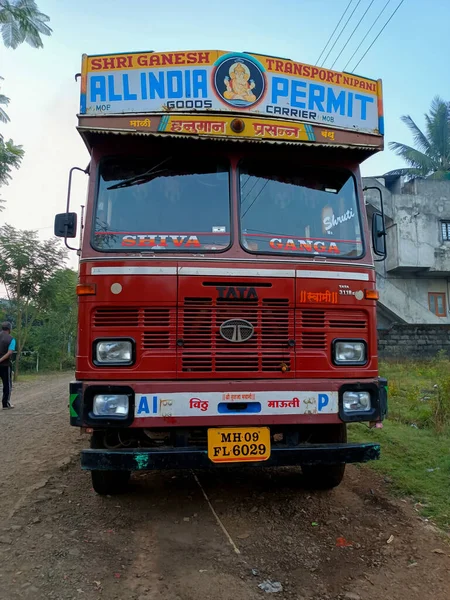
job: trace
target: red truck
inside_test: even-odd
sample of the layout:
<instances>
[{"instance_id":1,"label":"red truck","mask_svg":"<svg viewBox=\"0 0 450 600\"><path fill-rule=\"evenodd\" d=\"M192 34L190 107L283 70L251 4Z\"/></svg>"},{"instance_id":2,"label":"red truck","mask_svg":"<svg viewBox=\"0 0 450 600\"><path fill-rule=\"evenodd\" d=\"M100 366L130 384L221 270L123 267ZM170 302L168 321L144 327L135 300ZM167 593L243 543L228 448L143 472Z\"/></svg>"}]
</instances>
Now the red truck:
<instances>
[{"instance_id":1,"label":"red truck","mask_svg":"<svg viewBox=\"0 0 450 600\"><path fill-rule=\"evenodd\" d=\"M341 483L346 463L378 459L379 444L347 442L346 423L363 422L379 427L387 410L386 381L378 378L374 255L385 258L385 233L383 212L373 215L370 232L359 171L360 162L383 147L383 119L381 82L262 55L213 51L83 56L78 129L90 154L88 195L80 253L78 342L75 380L70 386L70 423L91 433L91 448L81 452L81 466L91 472L94 490L102 495L123 492L132 471L180 468L215 468L232 463L251 466L300 465L307 485L328 489ZM70 211L70 180L66 212L55 218L55 234L67 240L77 235L77 214Z\"/></svg>"}]
</instances>

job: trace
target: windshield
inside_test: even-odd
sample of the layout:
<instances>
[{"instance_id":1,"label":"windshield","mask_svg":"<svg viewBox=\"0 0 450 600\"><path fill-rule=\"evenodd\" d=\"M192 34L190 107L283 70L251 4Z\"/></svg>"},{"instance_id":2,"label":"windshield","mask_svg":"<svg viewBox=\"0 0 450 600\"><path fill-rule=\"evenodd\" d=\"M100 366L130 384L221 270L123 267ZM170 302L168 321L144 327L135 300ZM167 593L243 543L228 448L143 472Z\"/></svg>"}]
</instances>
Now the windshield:
<instances>
[{"instance_id":1,"label":"windshield","mask_svg":"<svg viewBox=\"0 0 450 600\"><path fill-rule=\"evenodd\" d=\"M358 207L354 179L349 172L334 170L301 167L257 160L243 163L240 170L240 213L242 238L241 244L250 251L269 253L320 255L341 258L359 258L363 251Z\"/></svg>"},{"instance_id":2,"label":"windshield","mask_svg":"<svg viewBox=\"0 0 450 600\"><path fill-rule=\"evenodd\" d=\"M222 250L230 245L229 166L216 160L192 160L188 157L176 158L162 157L147 159L118 158L105 160L101 163L98 194L94 219L94 247L100 250L155 251L186 251L190 252Z\"/></svg>"}]
</instances>

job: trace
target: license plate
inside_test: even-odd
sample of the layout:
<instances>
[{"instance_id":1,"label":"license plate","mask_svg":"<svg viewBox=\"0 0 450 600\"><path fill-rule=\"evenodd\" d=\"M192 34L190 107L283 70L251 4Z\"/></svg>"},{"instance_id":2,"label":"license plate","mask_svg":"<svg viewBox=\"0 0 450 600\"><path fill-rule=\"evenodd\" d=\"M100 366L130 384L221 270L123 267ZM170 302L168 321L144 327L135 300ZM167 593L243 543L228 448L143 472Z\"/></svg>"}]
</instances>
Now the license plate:
<instances>
[{"instance_id":1,"label":"license plate","mask_svg":"<svg viewBox=\"0 0 450 600\"><path fill-rule=\"evenodd\" d=\"M239 428L214 428L208 429L208 456L212 462L219 463L264 461L269 459L271 451L270 430L265 427L260 428L243 427Z\"/></svg>"}]
</instances>

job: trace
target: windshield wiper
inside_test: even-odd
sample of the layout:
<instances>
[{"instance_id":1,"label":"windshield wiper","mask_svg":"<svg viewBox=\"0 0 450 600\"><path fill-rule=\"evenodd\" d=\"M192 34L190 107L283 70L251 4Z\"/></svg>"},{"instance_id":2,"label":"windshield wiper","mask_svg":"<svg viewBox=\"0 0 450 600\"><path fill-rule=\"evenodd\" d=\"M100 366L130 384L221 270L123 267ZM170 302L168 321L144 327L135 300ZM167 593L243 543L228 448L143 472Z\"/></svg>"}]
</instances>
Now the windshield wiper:
<instances>
[{"instance_id":1,"label":"windshield wiper","mask_svg":"<svg viewBox=\"0 0 450 600\"><path fill-rule=\"evenodd\" d=\"M155 176L159 174L168 170L167 168L157 170L160 166L169 161L172 157L168 157L147 171L139 175L134 176L126 179L107 188L109 190L118 189L141 184L151 180Z\"/></svg>"},{"instance_id":2,"label":"windshield wiper","mask_svg":"<svg viewBox=\"0 0 450 600\"><path fill-rule=\"evenodd\" d=\"M139 185L147 182L154 178L157 175L168 171L168 169L162 169L160 170L154 171L151 173L139 175L132 178L128 180L125 180L119 183L114 185L107 188L109 190L120 189L136 185Z\"/></svg>"}]
</instances>

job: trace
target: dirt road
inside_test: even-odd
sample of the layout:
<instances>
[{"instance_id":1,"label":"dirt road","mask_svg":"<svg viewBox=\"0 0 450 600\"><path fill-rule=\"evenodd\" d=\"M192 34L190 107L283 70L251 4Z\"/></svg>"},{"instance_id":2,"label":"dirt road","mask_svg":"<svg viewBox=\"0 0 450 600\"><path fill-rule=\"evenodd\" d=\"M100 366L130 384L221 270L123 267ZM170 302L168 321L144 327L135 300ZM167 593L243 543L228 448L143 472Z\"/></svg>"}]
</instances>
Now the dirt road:
<instances>
[{"instance_id":1,"label":"dirt road","mask_svg":"<svg viewBox=\"0 0 450 600\"><path fill-rule=\"evenodd\" d=\"M134 477L133 492L123 497L101 498L92 492L89 475L81 472L76 455L89 441L67 425L67 375L60 375L18 385L14 392L15 410L0 412L0 499L2 510L0 521L0 599L111 600L247 600L270 597L257 586L264 581L279 582L283 588L272 597L300 600L449 600L450 550L448 543L428 525L420 521L409 503L390 499L383 485L368 469L349 468L344 483L335 491L315 494L303 489L298 470L239 470L195 474L188 472L155 473ZM336 546L339 537L351 544L345 547ZM219 524L210 507L215 511L224 529ZM228 534L239 552L232 548ZM210 501L208 505L199 483Z\"/></svg>"}]
</instances>

